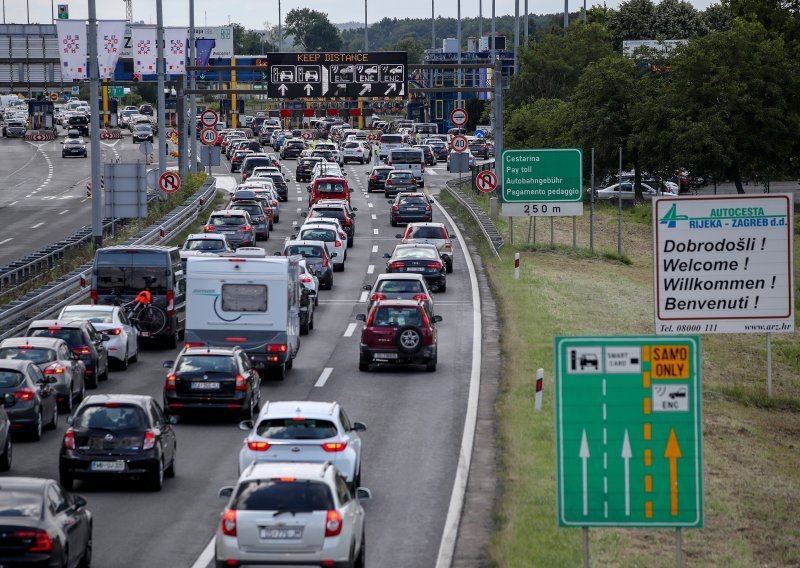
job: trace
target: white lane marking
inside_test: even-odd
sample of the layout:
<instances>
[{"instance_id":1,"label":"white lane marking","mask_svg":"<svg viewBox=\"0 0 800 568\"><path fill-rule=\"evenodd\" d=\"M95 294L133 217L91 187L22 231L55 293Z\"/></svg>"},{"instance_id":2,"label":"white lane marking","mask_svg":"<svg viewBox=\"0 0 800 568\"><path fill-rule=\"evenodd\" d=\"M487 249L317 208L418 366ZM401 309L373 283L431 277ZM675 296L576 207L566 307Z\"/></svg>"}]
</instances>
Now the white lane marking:
<instances>
[{"instance_id":1,"label":"white lane marking","mask_svg":"<svg viewBox=\"0 0 800 568\"><path fill-rule=\"evenodd\" d=\"M7 238L1 241L0 240L0 245L2 245L12 240L13 240L13 236L12 238Z\"/></svg>"},{"instance_id":2,"label":"white lane marking","mask_svg":"<svg viewBox=\"0 0 800 568\"><path fill-rule=\"evenodd\" d=\"M379 234L379 230L380 229L377 228L373 229L373 231L374 235L378 235Z\"/></svg>"},{"instance_id":3,"label":"white lane marking","mask_svg":"<svg viewBox=\"0 0 800 568\"><path fill-rule=\"evenodd\" d=\"M318 379L314 386L317 387L323 387L326 383L332 373L333 368L325 368Z\"/></svg>"},{"instance_id":4,"label":"white lane marking","mask_svg":"<svg viewBox=\"0 0 800 568\"><path fill-rule=\"evenodd\" d=\"M374 272L375 266L373 265L369 265L367 269L367 274L373 274Z\"/></svg>"},{"instance_id":5,"label":"white lane marking","mask_svg":"<svg viewBox=\"0 0 800 568\"><path fill-rule=\"evenodd\" d=\"M211 562L214 558L215 548L215 537L213 537L197 559L194 563L191 568L206 568Z\"/></svg>"},{"instance_id":6,"label":"white lane marking","mask_svg":"<svg viewBox=\"0 0 800 568\"><path fill-rule=\"evenodd\" d=\"M41 222L36 224L31 227L33 229L35 229L45 224L43 223L45 222Z\"/></svg>"},{"instance_id":7,"label":"white lane marking","mask_svg":"<svg viewBox=\"0 0 800 568\"><path fill-rule=\"evenodd\" d=\"M344 333L344 337L351 337L355 331L357 326L358 325L354 323L350 323L347 327L345 332Z\"/></svg>"},{"instance_id":8,"label":"white lane marking","mask_svg":"<svg viewBox=\"0 0 800 568\"><path fill-rule=\"evenodd\" d=\"M480 384L480 374L482 357L481 348L482 343L481 326L481 302L475 268L470 255L464 250L465 263L469 273L471 288L473 320L472 359L468 402L456 474L435 568L449 568L452 564L459 525L463 509L473 449L477 418L477 412ZM464 238L451 216L437 202L436 206L452 227L459 242L464 243Z\"/></svg>"},{"instance_id":9,"label":"white lane marking","mask_svg":"<svg viewBox=\"0 0 800 568\"><path fill-rule=\"evenodd\" d=\"M376 220L377 219L377 215L375 214L371 214L371 216L372 220Z\"/></svg>"},{"instance_id":10,"label":"white lane marking","mask_svg":"<svg viewBox=\"0 0 800 568\"><path fill-rule=\"evenodd\" d=\"M302 201L303 197L302 199L302 196L300 196L296 199L299 201Z\"/></svg>"},{"instance_id":11,"label":"white lane marking","mask_svg":"<svg viewBox=\"0 0 800 568\"><path fill-rule=\"evenodd\" d=\"M378 251L378 245L373 245L372 249L372 253L377 253Z\"/></svg>"},{"instance_id":12,"label":"white lane marking","mask_svg":"<svg viewBox=\"0 0 800 568\"><path fill-rule=\"evenodd\" d=\"M13 202L8 205L9 207L17 204L20 201L15 201Z\"/></svg>"},{"instance_id":13,"label":"white lane marking","mask_svg":"<svg viewBox=\"0 0 800 568\"><path fill-rule=\"evenodd\" d=\"M69 213L69 209L66 209L64 210L57 215L62 215L67 213L68 211Z\"/></svg>"},{"instance_id":14,"label":"white lane marking","mask_svg":"<svg viewBox=\"0 0 800 568\"><path fill-rule=\"evenodd\" d=\"M438 175L436 171L432 169L426 169L426 173L429 174L434 175Z\"/></svg>"},{"instance_id":15,"label":"white lane marking","mask_svg":"<svg viewBox=\"0 0 800 568\"><path fill-rule=\"evenodd\" d=\"M374 206L373 203L369 202L371 203L368 203L368 207L371 208L375 207Z\"/></svg>"},{"instance_id":16,"label":"white lane marking","mask_svg":"<svg viewBox=\"0 0 800 568\"><path fill-rule=\"evenodd\" d=\"M359 299L359 303L366 303L369 295L369 291L365 291L362 291Z\"/></svg>"}]
</instances>

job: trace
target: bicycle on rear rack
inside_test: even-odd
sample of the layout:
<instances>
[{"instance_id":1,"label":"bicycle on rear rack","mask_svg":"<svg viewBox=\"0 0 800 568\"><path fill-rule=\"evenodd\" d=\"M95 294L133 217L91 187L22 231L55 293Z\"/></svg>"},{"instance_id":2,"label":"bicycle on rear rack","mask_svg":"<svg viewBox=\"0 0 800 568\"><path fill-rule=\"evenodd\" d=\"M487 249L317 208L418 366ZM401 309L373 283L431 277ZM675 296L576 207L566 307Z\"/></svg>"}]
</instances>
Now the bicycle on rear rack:
<instances>
[{"instance_id":1,"label":"bicycle on rear rack","mask_svg":"<svg viewBox=\"0 0 800 568\"><path fill-rule=\"evenodd\" d=\"M122 303L118 300L114 303L121 307L131 321L131 323L139 329L139 331L151 336L157 335L167 327L167 316L164 310L152 304L152 299L150 291L146 289L140 292L133 301Z\"/></svg>"}]
</instances>

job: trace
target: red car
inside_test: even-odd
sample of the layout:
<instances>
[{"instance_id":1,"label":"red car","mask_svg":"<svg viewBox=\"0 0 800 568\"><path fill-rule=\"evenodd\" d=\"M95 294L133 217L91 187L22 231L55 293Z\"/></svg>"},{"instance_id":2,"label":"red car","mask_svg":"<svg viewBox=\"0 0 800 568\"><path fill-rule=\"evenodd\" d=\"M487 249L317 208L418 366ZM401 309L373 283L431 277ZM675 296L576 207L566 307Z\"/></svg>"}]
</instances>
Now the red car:
<instances>
[{"instance_id":1,"label":"red car","mask_svg":"<svg viewBox=\"0 0 800 568\"><path fill-rule=\"evenodd\" d=\"M378 300L367 314L358 314L357 319L364 322L361 335L359 367L359 371L369 371L371 364L423 364L428 372L435 372L437 363L437 332L435 324L443 320L440 316L432 316L428 311L423 300Z\"/></svg>"},{"instance_id":2,"label":"red car","mask_svg":"<svg viewBox=\"0 0 800 568\"><path fill-rule=\"evenodd\" d=\"M308 207L310 207L322 199L326 199L345 200L350 203L350 193L348 184L345 179L336 177L320 177L307 187L309 195Z\"/></svg>"}]
</instances>

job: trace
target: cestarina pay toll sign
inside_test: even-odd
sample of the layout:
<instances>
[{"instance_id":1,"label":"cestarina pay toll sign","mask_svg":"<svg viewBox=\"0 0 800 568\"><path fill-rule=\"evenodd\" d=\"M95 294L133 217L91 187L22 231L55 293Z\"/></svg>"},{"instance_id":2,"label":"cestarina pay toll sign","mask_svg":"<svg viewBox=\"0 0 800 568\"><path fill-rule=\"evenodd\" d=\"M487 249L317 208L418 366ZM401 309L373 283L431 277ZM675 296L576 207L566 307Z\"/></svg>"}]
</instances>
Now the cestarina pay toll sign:
<instances>
[{"instance_id":1,"label":"cestarina pay toll sign","mask_svg":"<svg viewBox=\"0 0 800 568\"><path fill-rule=\"evenodd\" d=\"M654 208L654 238L655 326L657 334L794 332L792 196L780 194L754 196L737 196L657 199Z\"/></svg>"}]
</instances>

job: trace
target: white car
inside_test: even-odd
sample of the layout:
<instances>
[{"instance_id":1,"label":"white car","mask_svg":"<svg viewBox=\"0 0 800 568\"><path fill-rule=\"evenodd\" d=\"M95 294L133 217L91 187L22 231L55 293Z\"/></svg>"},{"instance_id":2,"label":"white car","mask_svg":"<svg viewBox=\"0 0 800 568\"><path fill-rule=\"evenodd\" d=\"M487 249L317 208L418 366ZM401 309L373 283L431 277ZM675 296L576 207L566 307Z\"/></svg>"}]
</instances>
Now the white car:
<instances>
[{"instance_id":1,"label":"white car","mask_svg":"<svg viewBox=\"0 0 800 568\"><path fill-rule=\"evenodd\" d=\"M228 243L225 235L216 233L200 233L198 234L190 234L184 243L179 253L184 265L189 257L207 254L217 254L233 252L233 248Z\"/></svg>"},{"instance_id":2,"label":"white car","mask_svg":"<svg viewBox=\"0 0 800 568\"><path fill-rule=\"evenodd\" d=\"M331 142L317 142L315 146L314 145L314 150L329 150L333 153L336 163L340 165L344 165L343 155L335 143Z\"/></svg>"},{"instance_id":3,"label":"white car","mask_svg":"<svg viewBox=\"0 0 800 568\"><path fill-rule=\"evenodd\" d=\"M127 315L121 307L108 305L81 305L68 305L62 309L57 319L68 321L82 320L91 322L97 331L108 335L110 339L106 344L108 352L108 357L116 360L122 369L127 369L129 362L137 362L139 352L138 329L132 325Z\"/></svg>"},{"instance_id":4,"label":"white car","mask_svg":"<svg viewBox=\"0 0 800 568\"><path fill-rule=\"evenodd\" d=\"M677 192L671 192L669 186L665 186L665 190L659 191L647 184L641 183L643 199L651 200L656 197L662 196L673 197L677 197ZM617 183L601 189L595 190L595 195L597 200L617 200L620 196L619 184ZM633 186L633 182L627 182L623 181L622 186L621 197L623 201L634 200L635 194Z\"/></svg>"},{"instance_id":5,"label":"white car","mask_svg":"<svg viewBox=\"0 0 800 568\"><path fill-rule=\"evenodd\" d=\"M315 273L309 268L305 259L304 259L299 262L300 270L300 274L299 279L303 286L307 289L314 292L316 294L314 304L316 307L318 304L319 280Z\"/></svg>"},{"instance_id":6,"label":"white car","mask_svg":"<svg viewBox=\"0 0 800 568\"><path fill-rule=\"evenodd\" d=\"M370 160L370 152L366 145L362 142L354 141L348 141L343 144L342 154L343 152L343 161L345 164L350 161L356 161L362 164L364 164Z\"/></svg>"},{"instance_id":7,"label":"white car","mask_svg":"<svg viewBox=\"0 0 800 568\"><path fill-rule=\"evenodd\" d=\"M325 242L327 250L331 257L334 270L343 271L345 266L347 242L348 242L347 235L330 224L309 222L301 226L297 235L291 238L294 240L302 240L321 241Z\"/></svg>"},{"instance_id":8,"label":"white car","mask_svg":"<svg viewBox=\"0 0 800 568\"><path fill-rule=\"evenodd\" d=\"M229 486L220 489L219 496L228 500L216 533L215 544L215 565L219 567L248 565L271 566L326 566L349 567L365 565L365 512L359 500L371 499L371 492L364 487L351 491L330 461L322 463L257 463L243 471L235 487Z\"/></svg>"}]
</instances>

